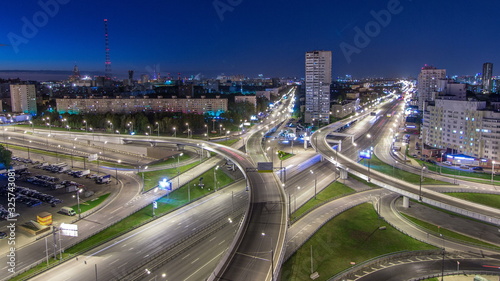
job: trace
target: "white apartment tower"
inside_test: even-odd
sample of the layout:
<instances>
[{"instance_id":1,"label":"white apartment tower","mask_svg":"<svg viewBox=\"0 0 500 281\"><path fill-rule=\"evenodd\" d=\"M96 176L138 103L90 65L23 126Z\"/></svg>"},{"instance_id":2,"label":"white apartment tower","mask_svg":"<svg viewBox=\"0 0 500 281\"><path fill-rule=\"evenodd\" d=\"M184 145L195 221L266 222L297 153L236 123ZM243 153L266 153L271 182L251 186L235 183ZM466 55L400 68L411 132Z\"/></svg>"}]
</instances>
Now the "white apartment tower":
<instances>
[{"instance_id":1,"label":"white apartment tower","mask_svg":"<svg viewBox=\"0 0 500 281\"><path fill-rule=\"evenodd\" d=\"M12 107L12 112L16 113L37 114L36 95L36 90L35 85L27 84L10 84L11 103Z\"/></svg>"},{"instance_id":2,"label":"white apartment tower","mask_svg":"<svg viewBox=\"0 0 500 281\"><path fill-rule=\"evenodd\" d=\"M312 123L318 120L323 123L329 123L330 103L330 86L332 82L332 51L312 51L306 52L305 59L305 87L306 91L305 112L305 123Z\"/></svg>"},{"instance_id":3,"label":"white apartment tower","mask_svg":"<svg viewBox=\"0 0 500 281\"><path fill-rule=\"evenodd\" d=\"M500 112L486 109L486 101L468 101L436 99L435 104L428 106L428 111L424 112L423 137L424 143L433 148L446 149L450 151L454 154L463 154L474 157L496 161L500 161Z\"/></svg>"},{"instance_id":4,"label":"white apartment tower","mask_svg":"<svg viewBox=\"0 0 500 281\"><path fill-rule=\"evenodd\" d=\"M440 79L444 79L446 76L446 69L438 69L432 66L425 65L422 69L418 77L417 93L418 97L418 109L424 112L425 106L427 101L433 101L438 91L439 81Z\"/></svg>"}]
</instances>

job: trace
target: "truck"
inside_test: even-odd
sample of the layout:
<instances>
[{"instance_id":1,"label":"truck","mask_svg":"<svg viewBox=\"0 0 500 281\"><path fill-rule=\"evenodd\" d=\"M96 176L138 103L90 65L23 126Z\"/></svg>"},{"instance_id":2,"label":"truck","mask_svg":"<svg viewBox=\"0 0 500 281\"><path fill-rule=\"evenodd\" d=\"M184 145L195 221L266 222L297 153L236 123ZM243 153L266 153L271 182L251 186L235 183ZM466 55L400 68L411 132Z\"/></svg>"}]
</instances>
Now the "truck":
<instances>
[{"instance_id":1,"label":"truck","mask_svg":"<svg viewBox=\"0 0 500 281\"><path fill-rule=\"evenodd\" d=\"M100 184L109 183L111 179L111 177L108 173L108 175L105 175L97 177L95 181L96 181L96 183Z\"/></svg>"},{"instance_id":2,"label":"truck","mask_svg":"<svg viewBox=\"0 0 500 281\"><path fill-rule=\"evenodd\" d=\"M66 215L71 216L77 215L76 214L76 212L70 207L64 206L66 207L62 207L59 212Z\"/></svg>"},{"instance_id":3,"label":"truck","mask_svg":"<svg viewBox=\"0 0 500 281\"><path fill-rule=\"evenodd\" d=\"M90 170L88 169L86 170L80 171L74 174L74 176L80 178L89 174L90 174Z\"/></svg>"}]
</instances>

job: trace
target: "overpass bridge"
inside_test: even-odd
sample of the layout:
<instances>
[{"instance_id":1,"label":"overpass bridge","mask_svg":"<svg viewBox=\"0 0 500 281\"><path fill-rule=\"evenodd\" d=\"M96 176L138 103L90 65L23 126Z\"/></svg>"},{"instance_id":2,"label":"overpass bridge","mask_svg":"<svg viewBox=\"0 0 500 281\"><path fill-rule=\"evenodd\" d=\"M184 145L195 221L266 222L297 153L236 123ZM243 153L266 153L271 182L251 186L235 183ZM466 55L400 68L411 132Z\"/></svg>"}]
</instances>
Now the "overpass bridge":
<instances>
[{"instance_id":1,"label":"overpass bridge","mask_svg":"<svg viewBox=\"0 0 500 281\"><path fill-rule=\"evenodd\" d=\"M427 189L418 185L411 184L402 180L400 180L366 167L347 157L338 151L333 149L327 140L327 136L348 121L340 121L322 128L316 132L311 137L311 143L318 153L322 155L323 160L329 161L342 170L341 175L345 176L350 173L379 186L400 194L404 196L404 204L409 205L409 199L419 200L424 203L431 205L489 223L499 225L500 223L500 210L498 209L456 198Z\"/></svg>"}]
</instances>

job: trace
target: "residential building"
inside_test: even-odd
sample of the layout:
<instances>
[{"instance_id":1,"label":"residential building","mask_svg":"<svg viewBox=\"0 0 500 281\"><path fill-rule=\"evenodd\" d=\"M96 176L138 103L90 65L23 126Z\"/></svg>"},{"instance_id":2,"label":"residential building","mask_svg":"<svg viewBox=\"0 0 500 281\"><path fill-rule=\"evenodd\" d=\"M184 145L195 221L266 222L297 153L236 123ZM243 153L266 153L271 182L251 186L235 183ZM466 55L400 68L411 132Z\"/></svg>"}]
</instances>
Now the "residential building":
<instances>
[{"instance_id":1,"label":"residential building","mask_svg":"<svg viewBox=\"0 0 500 281\"><path fill-rule=\"evenodd\" d=\"M465 101L436 99L434 105L431 104L427 107L428 111L424 112L424 123L422 129L422 138L425 144L433 148L442 149L454 154L462 154L477 158L496 161L500 160L499 156L500 150L500 111L490 110L486 108L487 101Z\"/></svg>"},{"instance_id":2,"label":"residential building","mask_svg":"<svg viewBox=\"0 0 500 281\"><path fill-rule=\"evenodd\" d=\"M482 82L483 88L483 92L484 94L488 94L492 92L493 87L492 80L493 67L493 63L484 63L483 65Z\"/></svg>"},{"instance_id":3,"label":"residential building","mask_svg":"<svg viewBox=\"0 0 500 281\"><path fill-rule=\"evenodd\" d=\"M460 83L453 81L455 80L447 79L442 79L438 80L438 95L440 99L455 100L466 100L467 85L465 84Z\"/></svg>"},{"instance_id":4,"label":"residential building","mask_svg":"<svg viewBox=\"0 0 500 281\"><path fill-rule=\"evenodd\" d=\"M36 93L36 89L35 85L31 84L11 84L10 87L11 100L12 112L17 113L25 113L33 115L37 114Z\"/></svg>"},{"instance_id":5,"label":"residential building","mask_svg":"<svg viewBox=\"0 0 500 281\"><path fill-rule=\"evenodd\" d=\"M418 107L419 110L424 111L425 109L426 102L434 100L437 92L438 92L438 81L446 77L446 69L438 69L432 66L425 65L422 69L418 77L417 91Z\"/></svg>"},{"instance_id":6,"label":"residential building","mask_svg":"<svg viewBox=\"0 0 500 281\"><path fill-rule=\"evenodd\" d=\"M343 118L348 115L356 112L356 109L359 108L359 104L360 100L358 99L354 99L356 100L350 100L340 103L331 105L331 113L333 117L338 118Z\"/></svg>"},{"instance_id":7,"label":"residential building","mask_svg":"<svg viewBox=\"0 0 500 281\"><path fill-rule=\"evenodd\" d=\"M256 95L245 95L241 96L235 96L235 103L238 103L247 102L254 105L255 107L257 106L257 102Z\"/></svg>"},{"instance_id":8,"label":"residential building","mask_svg":"<svg viewBox=\"0 0 500 281\"><path fill-rule=\"evenodd\" d=\"M330 86L332 82L332 51L312 51L305 54L305 79L306 87L305 98L305 123L311 123L317 120L320 122L327 123L329 122L330 103Z\"/></svg>"},{"instance_id":9,"label":"residential building","mask_svg":"<svg viewBox=\"0 0 500 281\"><path fill-rule=\"evenodd\" d=\"M216 98L207 98L203 96L200 98L176 98L175 96L171 98L164 98L160 96L157 98L150 98L146 96L143 98L90 98L86 99L80 98L70 98L56 99L57 112L62 113L69 113L73 114L86 113L107 113L105 112L120 113L149 112L177 112L201 114L207 113L218 113L227 111L228 105L228 100L216 95Z\"/></svg>"}]
</instances>

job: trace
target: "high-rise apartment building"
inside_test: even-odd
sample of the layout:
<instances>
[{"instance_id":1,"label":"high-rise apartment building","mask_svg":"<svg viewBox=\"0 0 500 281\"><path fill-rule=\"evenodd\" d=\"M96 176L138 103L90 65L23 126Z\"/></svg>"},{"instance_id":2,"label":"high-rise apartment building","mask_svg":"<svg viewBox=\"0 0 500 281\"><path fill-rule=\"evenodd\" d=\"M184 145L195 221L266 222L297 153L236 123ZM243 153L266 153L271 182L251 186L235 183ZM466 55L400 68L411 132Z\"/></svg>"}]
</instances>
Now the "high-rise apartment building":
<instances>
[{"instance_id":1,"label":"high-rise apartment building","mask_svg":"<svg viewBox=\"0 0 500 281\"><path fill-rule=\"evenodd\" d=\"M305 88L306 92L305 109L305 123L312 123L318 120L323 123L329 123L330 103L330 86L332 82L332 51L312 51L310 52L306 52L305 59Z\"/></svg>"},{"instance_id":2,"label":"high-rise apartment building","mask_svg":"<svg viewBox=\"0 0 500 281\"><path fill-rule=\"evenodd\" d=\"M418 77L417 93L418 105L418 109L422 111L425 110L425 106L427 101L433 101L435 98L437 91L438 93L439 81L440 79L444 79L446 76L446 69L438 69L432 66L425 65L422 69Z\"/></svg>"},{"instance_id":3,"label":"high-rise apartment building","mask_svg":"<svg viewBox=\"0 0 500 281\"><path fill-rule=\"evenodd\" d=\"M35 85L27 84L10 84L11 103L12 107L12 112L18 113L35 114L37 113L36 98L36 90Z\"/></svg>"},{"instance_id":4,"label":"high-rise apartment building","mask_svg":"<svg viewBox=\"0 0 500 281\"><path fill-rule=\"evenodd\" d=\"M443 149L455 154L464 154L472 157L496 161L500 160L500 112L493 110L488 110L486 106L487 102L483 101L467 101L436 99L434 105L429 105L424 115L423 134L422 136L425 144L433 148Z\"/></svg>"},{"instance_id":5,"label":"high-rise apartment building","mask_svg":"<svg viewBox=\"0 0 500 281\"><path fill-rule=\"evenodd\" d=\"M483 89L483 93L487 94L492 92L492 77L493 67L493 63L484 63L483 66L482 81Z\"/></svg>"}]
</instances>

